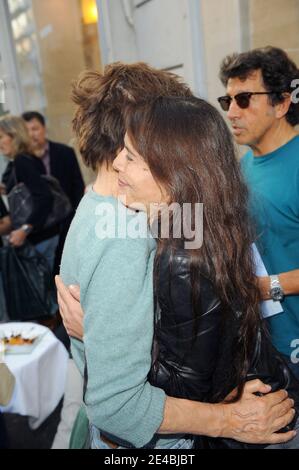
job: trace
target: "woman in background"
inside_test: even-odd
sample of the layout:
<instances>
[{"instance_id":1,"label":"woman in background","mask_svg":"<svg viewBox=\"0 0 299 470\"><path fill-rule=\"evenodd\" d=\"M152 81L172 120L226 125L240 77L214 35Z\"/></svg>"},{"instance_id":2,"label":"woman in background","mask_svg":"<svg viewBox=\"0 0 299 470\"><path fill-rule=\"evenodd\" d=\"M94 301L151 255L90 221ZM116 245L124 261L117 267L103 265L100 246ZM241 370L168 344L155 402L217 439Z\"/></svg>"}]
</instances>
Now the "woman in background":
<instances>
[{"instance_id":1,"label":"woman in background","mask_svg":"<svg viewBox=\"0 0 299 470\"><path fill-rule=\"evenodd\" d=\"M34 156L31 148L30 139L25 123L21 118L13 116L5 116L0 118L0 152L7 157L10 161L2 177L2 182L5 186L7 195L17 183L24 183L31 194L33 203L33 210L26 223L19 227L13 227L9 240L12 246L19 247L28 239L35 247L47 260L50 267L53 268L54 258L58 240L59 227L55 226L47 229L43 228L48 216L51 211L53 203L53 197L47 183L41 176L47 173L41 160Z\"/></svg>"}]
</instances>

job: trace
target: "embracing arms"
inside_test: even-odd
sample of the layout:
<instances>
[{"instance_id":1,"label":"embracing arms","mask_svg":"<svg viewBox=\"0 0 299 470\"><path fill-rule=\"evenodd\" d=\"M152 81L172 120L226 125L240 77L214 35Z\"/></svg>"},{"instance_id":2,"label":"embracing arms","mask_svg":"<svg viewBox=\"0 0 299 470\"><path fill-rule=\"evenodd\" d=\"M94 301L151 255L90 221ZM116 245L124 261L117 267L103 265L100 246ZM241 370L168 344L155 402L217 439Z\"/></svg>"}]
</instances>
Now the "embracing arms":
<instances>
[{"instance_id":1,"label":"embracing arms","mask_svg":"<svg viewBox=\"0 0 299 470\"><path fill-rule=\"evenodd\" d=\"M293 409L293 400L289 399L287 392L283 390L270 394L271 388L257 379L246 384L242 398L237 403L227 404L213 404L201 403L189 400L173 398L166 396L163 419L157 432L166 434L187 433L217 437L226 437L249 443L271 443L285 442L294 437L294 432L282 433L276 433L292 420L295 413ZM80 303L80 296L79 289L73 285L69 291L60 278L56 276L56 283L58 290L58 300L65 327L71 336L83 340L83 313ZM256 391L266 395L261 397L255 395Z\"/></svg>"}]
</instances>

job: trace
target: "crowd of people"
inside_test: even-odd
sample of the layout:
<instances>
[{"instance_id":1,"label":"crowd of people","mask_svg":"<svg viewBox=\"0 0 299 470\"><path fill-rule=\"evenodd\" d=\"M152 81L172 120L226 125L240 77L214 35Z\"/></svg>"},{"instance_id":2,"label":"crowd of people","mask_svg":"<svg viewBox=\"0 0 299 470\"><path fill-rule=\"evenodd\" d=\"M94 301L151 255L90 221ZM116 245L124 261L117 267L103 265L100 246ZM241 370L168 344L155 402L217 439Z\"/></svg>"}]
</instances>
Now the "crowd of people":
<instances>
[{"instance_id":1,"label":"crowd of people","mask_svg":"<svg viewBox=\"0 0 299 470\"><path fill-rule=\"evenodd\" d=\"M53 272L58 272L62 249L67 230L77 207L84 193L84 184L74 150L68 146L47 140L45 120L39 112L26 112L21 117L13 116L3 116L0 121L0 149L2 154L10 160L2 177L2 193L8 194L18 183L24 183L30 192L33 200L33 210L27 221L20 227L12 225L12 229L9 235L9 242L12 246L19 247L28 239L35 246L37 250L45 256ZM51 175L57 179L63 190L69 198L72 206L72 212L67 220L60 224L45 228L45 222L52 209L53 203L53 197L46 180L41 177L44 175Z\"/></svg>"},{"instance_id":2,"label":"crowd of people","mask_svg":"<svg viewBox=\"0 0 299 470\"><path fill-rule=\"evenodd\" d=\"M8 164L2 176L0 202L0 249L4 245L18 251L28 243L46 260L47 277L53 279L54 274L59 272L59 268L63 246L66 234L77 207L84 193L85 187L74 150L68 146L48 140L45 119L39 112L28 112L20 116L6 115L0 118L0 153L7 158ZM4 270L2 265L0 271L0 322L15 320L25 320L19 313L10 311L10 307L6 301L7 293L4 284L18 285L15 279L11 279L16 273L12 270ZM69 202L70 209L67 216L60 220L52 216L53 223L47 226L46 222L52 214L54 207L54 197L45 175L51 175ZM46 324L51 325L60 340L69 348L69 339L60 321L54 292L51 310L47 311ZM21 184L25 186L31 198L31 210L22 218L22 212L26 203L26 199L18 199L17 203L10 206L10 196ZM33 277L39 275L37 271L41 266L30 265ZM1 435L4 434L2 418L0 418ZM38 314L32 320L40 321ZM8 203L3 201L3 195Z\"/></svg>"},{"instance_id":3,"label":"crowd of people","mask_svg":"<svg viewBox=\"0 0 299 470\"><path fill-rule=\"evenodd\" d=\"M155 449L254 448L299 448L299 322L299 137L295 128L299 121L299 104L293 100L293 81L299 78L299 69L282 49L268 47L225 57L220 68L220 78L227 92L217 100L232 126L232 133L217 108L196 96L177 76L141 63L128 65L120 63L108 65L103 72L85 72L73 87L72 98L77 107L73 127L84 163L96 172L95 185L83 196L84 186L72 149L47 141L44 118L37 113L25 113L22 118L5 117L0 120L0 150L11 160L2 180L8 193L18 183L25 183L32 195L34 210L24 226L14 227L4 206L1 210L1 233L9 233L9 243L18 248L28 239L48 260L52 270L57 274L63 245L60 273L56 278L59 309L66 329L71 339L71 385L66 389L62 414L64 441L72 448L112 449L145 448ZM54 175L72 203L73 211L59 227L44 228L47 215L52 209L51 195L43 174ZM262 317L261 301L281 302L282 311ZM256 275L255 243L269 275L261 277ZM236 152L236 143L250 147L239 163ZM71 416L66 416L69 403L75 404Z\"/></svg>"}]
</instances>

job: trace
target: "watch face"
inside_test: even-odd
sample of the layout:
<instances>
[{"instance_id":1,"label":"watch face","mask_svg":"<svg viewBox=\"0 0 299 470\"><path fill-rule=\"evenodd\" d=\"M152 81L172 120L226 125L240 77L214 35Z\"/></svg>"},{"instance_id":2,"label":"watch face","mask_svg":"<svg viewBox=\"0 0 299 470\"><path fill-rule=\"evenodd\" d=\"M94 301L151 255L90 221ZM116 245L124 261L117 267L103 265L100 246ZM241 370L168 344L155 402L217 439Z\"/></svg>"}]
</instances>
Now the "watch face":
<instances>
[{"instance_id":1,"label":"watch face","mask_svg":"<svg viewBox=\"0 0 299 470\"><path fill-rule=\"evenodd\" d=\"M271 289L270 294L273 300L275 301L279 301L283 300L283 294L280 288L278 287L276 287Z\"/></svg>"}]
</instances>

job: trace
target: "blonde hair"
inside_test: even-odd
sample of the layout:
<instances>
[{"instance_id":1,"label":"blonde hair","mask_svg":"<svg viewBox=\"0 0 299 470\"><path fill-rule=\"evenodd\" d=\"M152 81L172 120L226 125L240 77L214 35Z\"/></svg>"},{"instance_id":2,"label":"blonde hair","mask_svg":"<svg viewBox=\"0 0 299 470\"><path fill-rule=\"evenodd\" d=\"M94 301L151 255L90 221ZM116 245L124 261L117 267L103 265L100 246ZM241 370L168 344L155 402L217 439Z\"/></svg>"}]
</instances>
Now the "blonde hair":
<instances>
[{"instance_id":1,"label":"blonde hair","mask_svg":"<svg viewBox=\"0 0 299 470\"><path fill-rule=\"evenodd\" d=\"M16 157L18 154L27 153L32 153L32 151L30 139L26 125L23 119L16 116L7 115L0 118L0 129L3 133L9 135L12 139L13 151L12 158Z\"/></svg>"}]
</instances>

